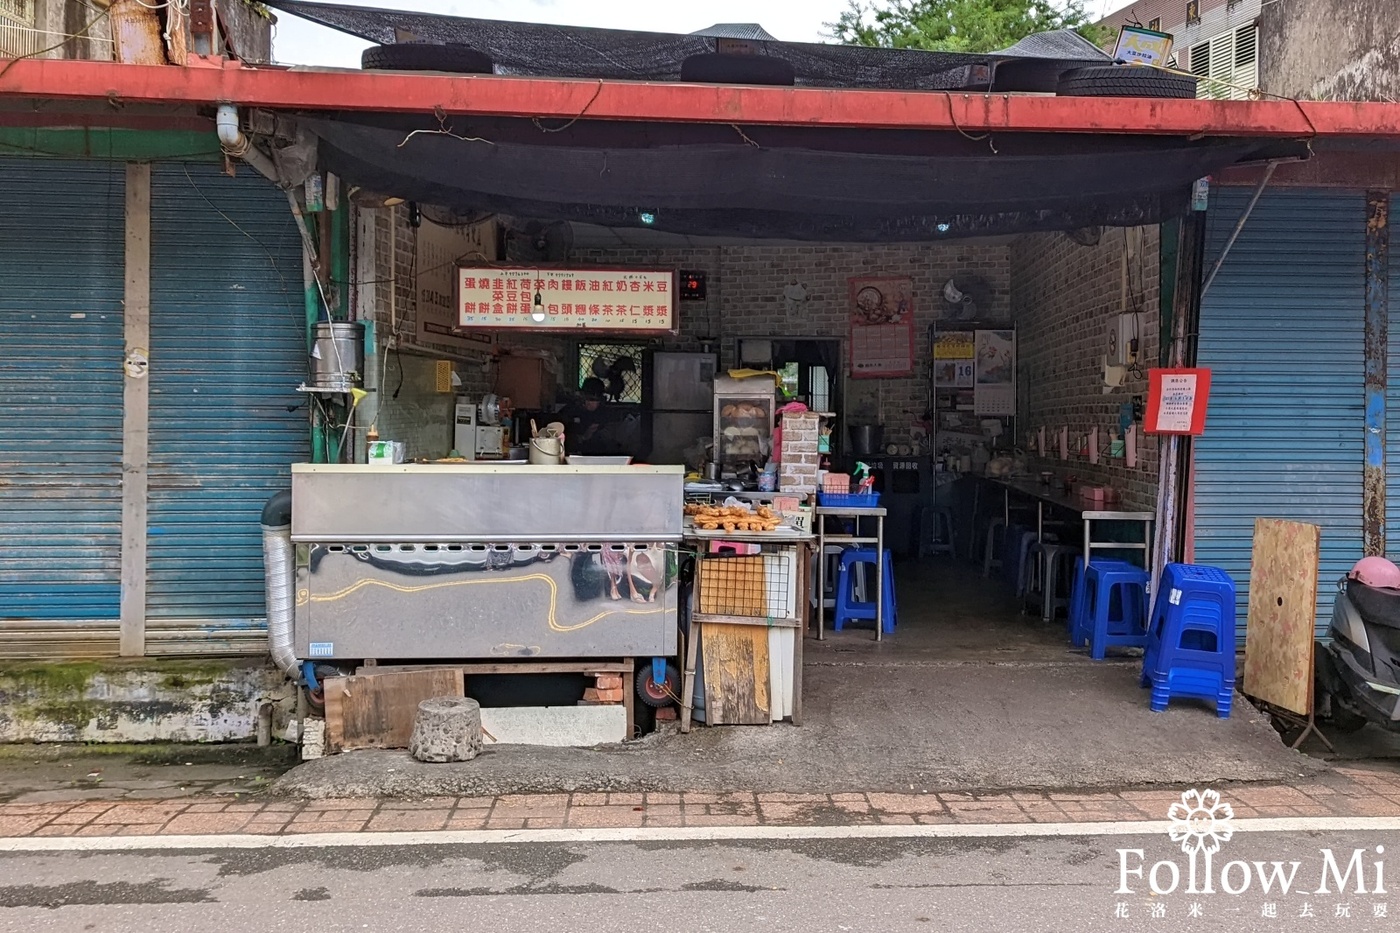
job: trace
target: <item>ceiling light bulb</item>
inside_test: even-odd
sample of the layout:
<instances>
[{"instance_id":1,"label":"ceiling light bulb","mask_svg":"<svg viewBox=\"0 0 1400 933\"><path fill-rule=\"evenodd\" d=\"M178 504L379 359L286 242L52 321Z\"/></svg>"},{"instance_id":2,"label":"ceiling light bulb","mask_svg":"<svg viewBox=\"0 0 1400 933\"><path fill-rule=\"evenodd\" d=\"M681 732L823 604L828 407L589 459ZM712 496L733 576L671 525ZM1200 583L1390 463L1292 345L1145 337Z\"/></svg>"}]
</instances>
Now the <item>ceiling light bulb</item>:
<instances>
[{"instance_id":1,"label":"ceiling light bulb","mask_svg":"<svg viewBox=\"0 0 1400 933\"><path fill-rule=\"evenodd\" d=\"M531 313L531 319L536 323L543 323L546 319L546 314L541 293L537 292L534 297Z\"/></svg>"}]
</instances>

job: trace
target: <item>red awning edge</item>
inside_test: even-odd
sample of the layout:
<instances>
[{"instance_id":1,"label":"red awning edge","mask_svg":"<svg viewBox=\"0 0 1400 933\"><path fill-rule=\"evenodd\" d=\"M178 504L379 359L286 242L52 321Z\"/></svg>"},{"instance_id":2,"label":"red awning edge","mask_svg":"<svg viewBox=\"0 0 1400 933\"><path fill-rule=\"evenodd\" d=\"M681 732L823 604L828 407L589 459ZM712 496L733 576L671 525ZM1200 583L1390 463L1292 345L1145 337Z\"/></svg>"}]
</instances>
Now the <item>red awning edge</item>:
<instances>
[{"instance_id":1,"label":"red awning edge","mask_svg":"<svg viewBox=\"0 0 1400 933\"><path fill-rule=\"evenodd\" d=\"M228 62L222 67L143 66L91 61L0 59L0 97L106 101L113 105L142 103L233 104L283 110L360 111L576 119L937 130L950 131L1302 138L1321 137L1400 138L1400 104L1369 102L1232 101L1073 97L955 92L756 87L263 67Z\"/></svg>"}]
</instances>

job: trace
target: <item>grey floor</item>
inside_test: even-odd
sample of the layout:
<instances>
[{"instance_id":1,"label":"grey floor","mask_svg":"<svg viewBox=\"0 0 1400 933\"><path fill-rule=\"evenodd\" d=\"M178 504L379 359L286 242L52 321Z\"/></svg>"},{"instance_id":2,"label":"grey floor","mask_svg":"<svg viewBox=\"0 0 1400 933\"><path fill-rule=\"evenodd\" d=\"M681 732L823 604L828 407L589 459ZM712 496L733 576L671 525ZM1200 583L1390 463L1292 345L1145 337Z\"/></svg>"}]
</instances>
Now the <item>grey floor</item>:
<instances>
[{"instance_id":1,"label":"grey floor","mask_svg":"<svg viewBox=\"0 0 1400 933\"><path fill-rule=\"evenodd\" d=\"M896 634L877 643L868 627L806 640L804 724L761 727L699 727L689 735L655 735L626 745L585 749L491 748L475 761L458 765L420 765L399 752L355 752L301 765L275 783L274 791L318 797L394 794L482 794L584 790L742 790L798 792L1079 787L1293 780L1326 767L1320 761L1285 748L1266 719L1238 696L1233 717L1220 721L1205 703L1177 702L1165 713L1151 713L1131 656L1096 663L1069 647L1062 623L1042 623L1037 615L1023 615L995 582L985 581L973 568L943 560L902 564L898 574L900 621Z\"/></svg>"}]
</instances>

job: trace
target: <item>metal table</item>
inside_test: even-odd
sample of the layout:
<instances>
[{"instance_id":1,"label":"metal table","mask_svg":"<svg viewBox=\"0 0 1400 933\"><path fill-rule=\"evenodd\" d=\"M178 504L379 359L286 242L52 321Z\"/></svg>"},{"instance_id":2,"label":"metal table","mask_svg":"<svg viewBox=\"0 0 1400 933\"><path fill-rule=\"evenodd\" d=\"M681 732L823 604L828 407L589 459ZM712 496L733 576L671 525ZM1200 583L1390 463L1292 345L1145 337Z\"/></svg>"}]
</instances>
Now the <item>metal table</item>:
<instances>
[{"instance_id":1,"label":"metal table","mask_svg":"<svg viewBox=\"0 0 1400 933\"><path fill-rule=\"evenodd\" d=\"M877 553L876 580L876 606L875 637L876 641L882 640L883 616L884 531L885 508L856 508L819 506L814 509L814 521L816 537L817 579L816 589L818 640L824 640L825 549L827 543L840 544L875 544ZM851 518L856 520L856 534L827 536L825 522L826 517ZM861 537L859 521L863 518L874 518L876 522L876 537Z\"/></svg>"},{"instance_id":2,"label":"metal table","mask_svg":"<svg viewBox=\"0 0 1400 933\"><path fill-rule=\"evenodd\" d=\"M802 599L810 573L812 535L795 529L785 527L773 532L715 531L702 530L687 522L683 539L688 543L705 546L714 541L768 545L793 545L798 548L799 558L793 596L794 619L781 619L738 618L700 613L694 590L691 595L692 609L685 647L681 700L681 732L691 732L694 707L695 680L702 626L709 624L767 625L771 627L790 627L796 629L793 650L793 701L790 719L794 725L802 725L802 684L803 642L806 626L807 599Z\"/></svg>"}]
</instances>

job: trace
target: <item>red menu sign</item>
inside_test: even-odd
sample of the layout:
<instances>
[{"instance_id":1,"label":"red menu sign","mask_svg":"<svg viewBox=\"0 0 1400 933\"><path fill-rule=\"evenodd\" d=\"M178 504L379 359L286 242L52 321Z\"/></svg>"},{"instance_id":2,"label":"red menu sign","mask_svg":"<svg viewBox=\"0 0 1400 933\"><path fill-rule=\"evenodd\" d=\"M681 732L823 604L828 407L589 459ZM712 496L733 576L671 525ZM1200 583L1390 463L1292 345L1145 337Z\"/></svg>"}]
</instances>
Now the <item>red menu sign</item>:
<instances>
[{"instance_id":1,"label":"red menu sign","mask_svg":"<svg viewBox=\"0 0 1400 933\"><path fill-rule=\"evenodd\" d=\"M1188 368L1149 369L1149 394L1144 429L1149 434L1184 435L1202 435L1204 431L1211 376L1210 369Z\"/></svg>"},{"instance_id":2,"label":"red menu sign","mask_svg":"<svg viewBox=\"0 0 1400 933\"><path fill-rule=\"evenodd\" d=\"M589 330L639 332L673 332L677 329L675 272L664 270L612 269L549 269L462 267L458 269L457 296L458 327L462 329L499 328L543 330Z\"/></svg>"}]
</instances>

